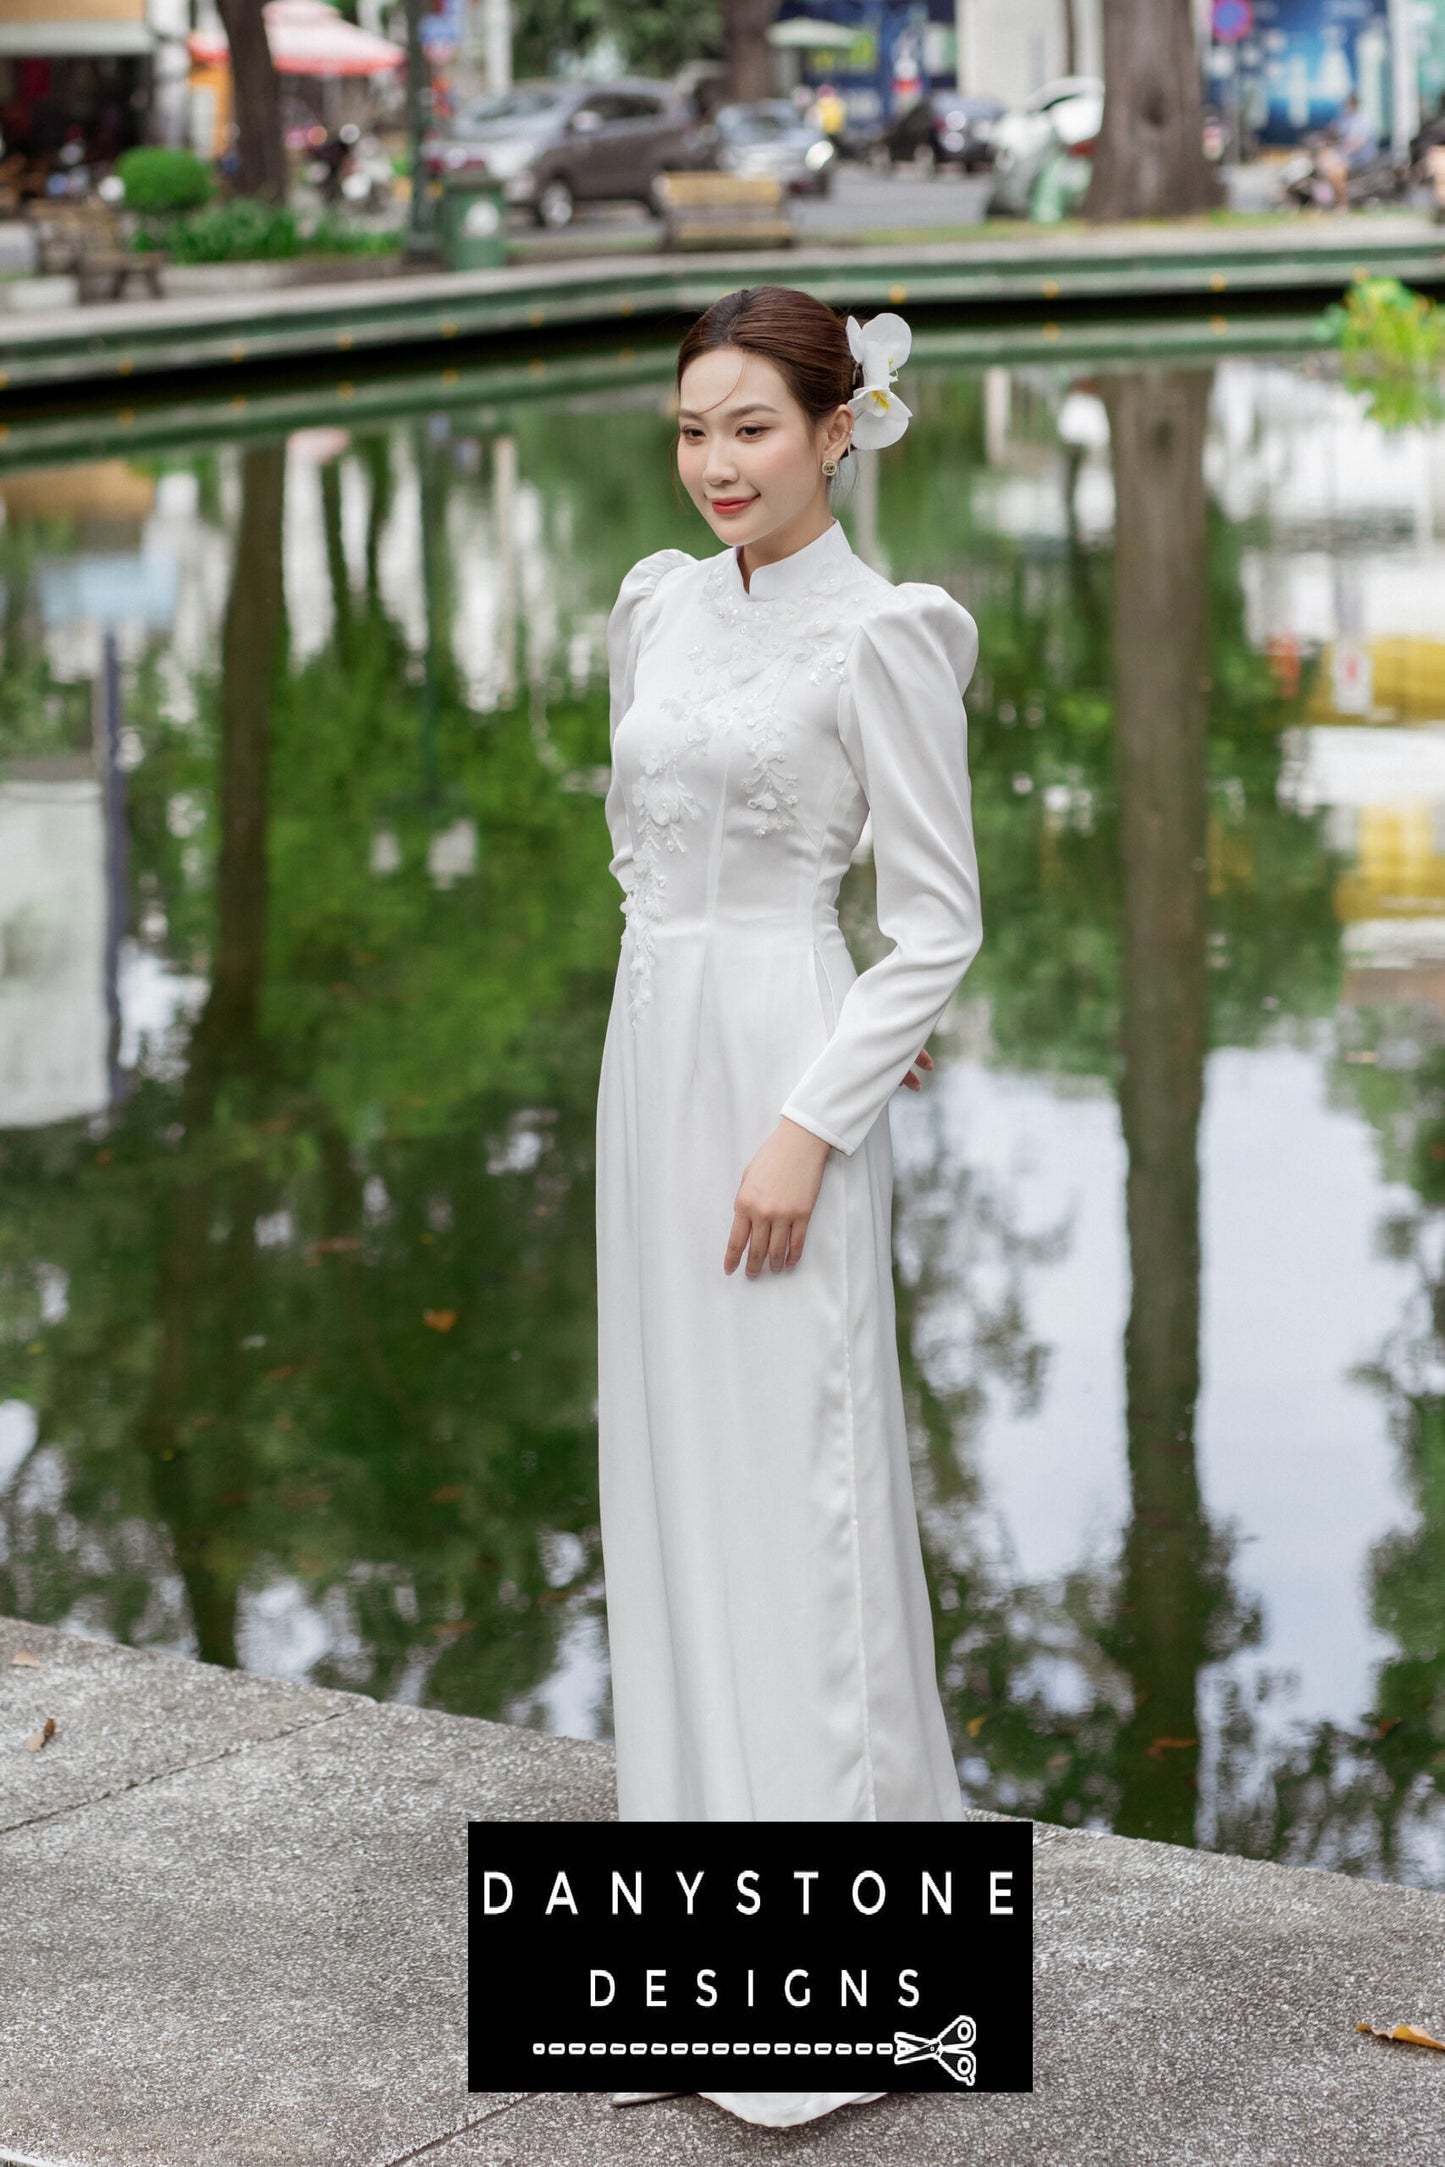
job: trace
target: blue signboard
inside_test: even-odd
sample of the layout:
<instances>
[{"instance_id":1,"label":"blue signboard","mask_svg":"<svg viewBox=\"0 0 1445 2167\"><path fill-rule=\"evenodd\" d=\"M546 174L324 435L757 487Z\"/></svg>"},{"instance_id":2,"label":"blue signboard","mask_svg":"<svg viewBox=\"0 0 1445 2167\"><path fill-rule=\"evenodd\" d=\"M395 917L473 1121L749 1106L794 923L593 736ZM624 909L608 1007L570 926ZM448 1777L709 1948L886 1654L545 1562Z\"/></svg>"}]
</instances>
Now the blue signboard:
<instances>
[{"instance_id":1,"label":"blue signboard","mask_svg":"<svg viewBox=\"0 0 1445 2167\"><path fill-rule=\"evenodd\" d=\"M1294 144L1332 120L1348 95L1354 93L1381 133L1388 131L1389 87L1389 42L1387 0L1252 0L1254 23L1248 34L1225 48L1216 33L1215 72L1242 106L1249 133L1261 143Z\"/></svg>"},{"instance_id":2,"label":"blue signboard","mask_svg":"<svg viewBox=\"0 0 1445 2167\"><path fill-rule=\"evenodd\" d=\"M830 22L849 32L848 45L801 52L801 81L815 86L830 82L845 99L850 127L865 127L884 120L935 85L926 57L930 22L953 29L955 21L953 0L783 0L778 19L785 22L793 18ZM942 80L952 80L952 68Z\"/></svg>"}]
</instances>

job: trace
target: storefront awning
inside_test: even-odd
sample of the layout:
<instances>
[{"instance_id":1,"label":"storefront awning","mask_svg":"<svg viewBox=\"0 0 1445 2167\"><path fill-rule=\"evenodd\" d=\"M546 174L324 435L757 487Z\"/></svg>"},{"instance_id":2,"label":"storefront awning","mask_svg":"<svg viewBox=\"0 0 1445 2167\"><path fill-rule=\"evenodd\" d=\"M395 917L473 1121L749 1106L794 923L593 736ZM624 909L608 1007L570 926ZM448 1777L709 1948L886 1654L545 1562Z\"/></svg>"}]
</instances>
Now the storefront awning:
<instances>
[{"instance_id":1,"label":"storefront awning","mask_svg":"<svg viewBox=\"0 0 1445 2167\"><path fill-rule=\"evenodd\" d=\"M110 20L80 20L68 18L43 21L0 21L0 57L76 58L151 54L155 44L154 33L144 21Z\"/></svg>"},{"instance_id":2,"label":"storefront awning","mask_svg":"<svg viewBox=\"0 0 1445 2167\"><path fill-rule=\"evenodd\" d=\"M349 22L323 0L267 0L262 12L273 63L278 73L325 78L344 77L372 77L388 73L406 61L406 48L367 32ZM223 33L202 31L191 33L187 41L192 60L205 65L223 65L229 60L229 47Z\"/></svg>"},{"instance_id":3,"label":"storefront awning","mask_svg":"<svg viewBox=\"0 0 1445 2167\"><path fill-rule=\"evenodd\" d=\"M768 42L775 47L803 49L847 49L859 34L858 29L820 20L795 18L772 23L766 33Z\"/></svg>"}]
</instances>

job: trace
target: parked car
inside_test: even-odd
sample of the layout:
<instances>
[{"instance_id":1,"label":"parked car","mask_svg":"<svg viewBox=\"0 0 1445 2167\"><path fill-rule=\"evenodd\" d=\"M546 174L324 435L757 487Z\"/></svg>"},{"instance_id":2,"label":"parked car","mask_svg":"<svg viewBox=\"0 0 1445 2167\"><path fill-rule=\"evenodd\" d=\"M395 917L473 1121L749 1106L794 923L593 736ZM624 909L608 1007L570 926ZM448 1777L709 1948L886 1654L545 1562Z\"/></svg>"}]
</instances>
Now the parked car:
<instances>
[{"instance_id":1,"label":"parked car","mask_svg":"<svg viewBox=\"0 0 1445 2167\"><path fill-rule=\"evenodd\" d=\"M1022 107L1009 111L993 125L993 186L988 207L992 212L1028 217L1036 181L1061 149L1077 160L1090 156L1102 123L1105 84L1097 77L1073 76L1054 79L1032 94Z\"/></svg>"},{"instance_id":2,"label":"parked car","mask_svg":"<svg viewBox=\"0 0 1445 2167\"><path fill-rule=\"evenodd\" d=\"M686 97L670 84L643 78L622 78L606 82L526 81L460 108L444 129L426 135L421 149L425 171L433 178L460 171L483 171L501 181L507 201L529 209L539 225L556 230L569 225L577 202L632 199L653 208L653 185L658 172L682 163L682 146L694 126L695 112Z\"/></svg>"},{"instance_id":3,"label":"parked car","mask_svg":"<svg viewBox=\"0 0 1445 2167\"><path fill-rule=\"evenodd\" d=\"M952 88L930 92L901 110L879 132L868 152L869 162L877 171L889 171L896 165L909 165L931 171L952 163L971 173L991 165L994 154L993 127L1008 112L1005 103L991 97L960 95Z\"/></svg>"},{"instance_id":4,"label":"parked car","mask_svg":"<svg viewBox=\"0 0 1445 2167\"><path fill-rule=\"evenodd\" d=\"M745 176L776 177L790 193L829 194L838 157L834 144L787 99L770 99L721 106L711 120L692 131L685 150L689 165Z\"/></svg>"}]
</instances>

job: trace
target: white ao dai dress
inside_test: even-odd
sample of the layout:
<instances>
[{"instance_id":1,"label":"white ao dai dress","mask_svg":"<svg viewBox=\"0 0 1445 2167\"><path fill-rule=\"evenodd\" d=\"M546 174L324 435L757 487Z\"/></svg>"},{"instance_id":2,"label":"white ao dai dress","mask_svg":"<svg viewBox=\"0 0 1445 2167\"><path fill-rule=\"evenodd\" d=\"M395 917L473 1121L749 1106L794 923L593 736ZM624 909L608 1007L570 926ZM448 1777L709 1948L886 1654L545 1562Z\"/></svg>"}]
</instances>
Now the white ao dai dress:
<instances>
[{"instance_id":1,"label":"white ao dai dress","mask_svg":"<svg viewBox=\"0 0 1445 2167\"><path fill-rule=\"evenodd\" d=\"M861 561L836 520L815 541L744 579L732 547L702 561L666 547L629 570L611 616L611 862L626 918L598 1085L598 1470L621 1820L956 1820L963 1810L939 1692L896 1353L889 1103L979 948L981 928L962 697L978 653L974 618L938 586L892 585ZM832 1145L798 1266L723 1272L734 1201L746 1165L784 1114ZM870 812L880 929L894 950L858 974L838 924L836 894Z\"/></svg>"},{"instance_id":2,"label":"white ao dai dress","mask_svg":"<svg viewBox=\"0 0 1445 2167\"><path fill-rule=\"evenodd\" d=\"M836 519L819 538L743 582L734 548L701 560L663 548L627 573L609 621L612 771L605 806L625 919L596 1107L599 1481L620 1819L953 1820L963 1812L942 1703L910 1470L896 1333L891 1234L893 1167L888 1105L968 969L982 936L963 699L979 650L974 618L937 585L889 582L858 558ZM783 1115L831 1145L799 1264L782 1272L722 1269L740 1177ZM870 815L879 927L893 949L860 975L840 930L835 896ZM705 2094L749 2119L792 2123L879 2094Z\"/></svg>"}]
</instances>

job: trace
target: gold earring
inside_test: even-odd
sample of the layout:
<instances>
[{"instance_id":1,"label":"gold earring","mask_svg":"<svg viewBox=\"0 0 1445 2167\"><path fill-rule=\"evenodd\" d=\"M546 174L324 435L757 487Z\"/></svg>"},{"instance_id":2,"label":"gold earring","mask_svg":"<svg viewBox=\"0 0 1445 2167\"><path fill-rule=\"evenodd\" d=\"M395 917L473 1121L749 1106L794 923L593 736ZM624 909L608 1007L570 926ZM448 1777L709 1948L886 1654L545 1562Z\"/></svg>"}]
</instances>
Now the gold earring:
<instances>
[{"instance_id":1,"label":"gold earring","mask_svg":"<svg viewBox=\"0 0 1445 2167\"><path fill-rule=\"evenodd\" d=\"M838 461L830 457L822 462L821 472L827 477L832 478L838 470Z\"/></svg>"}]
</instances>

